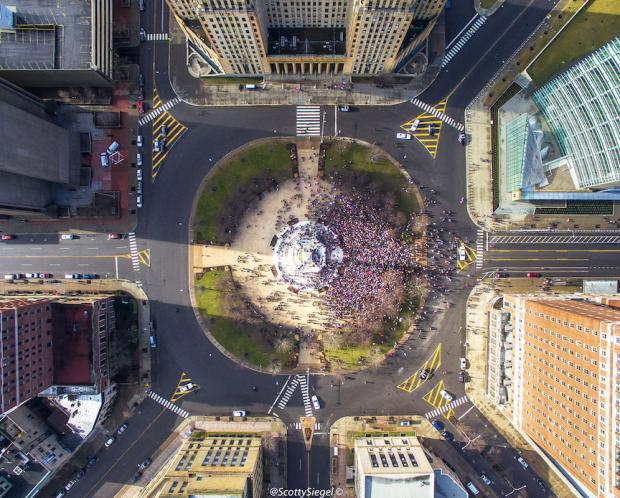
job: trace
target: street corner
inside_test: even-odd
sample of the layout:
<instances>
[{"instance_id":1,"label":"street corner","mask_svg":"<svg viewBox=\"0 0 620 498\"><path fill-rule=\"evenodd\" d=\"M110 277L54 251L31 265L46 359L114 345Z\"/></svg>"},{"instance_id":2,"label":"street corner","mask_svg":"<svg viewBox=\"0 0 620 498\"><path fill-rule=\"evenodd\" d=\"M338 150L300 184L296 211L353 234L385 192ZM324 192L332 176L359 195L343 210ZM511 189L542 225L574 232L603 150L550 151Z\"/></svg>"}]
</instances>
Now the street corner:
<instances>
[{"instance_id":1,"label":"street corner","mask_svg":"<svg viewBox=\"0 0 620 498\"><path fill-rule=\"evenodd\" d=\"M171 402L174 403L183 397L187 395L200 389L200 386L196 383L184 372L181 375L174 392L170 399Z\"/></svg>"},{"instance_id":2,"label":"street corner","mask_svg":"<svg viewBox=\"0 0 620 498\"><path fill-rule=\"evenodd\" d=\"M477 261L477 251L473 248L466 244L463 240L457 239L457 248L456 259L457 271L459 273Z\"/></svg>"},{"instance_id":3,"label":"street corner","mask_svg":"<svg viewBox=\"0 0 620 498\"><path fill-rule=\"evenodd\" d=\"M397 389L404 391L408 393L412 393L433 376L434 374L441 365L442 344L440 343L428 359L411 375L397 386Z\"/></svg>"},{"instance_id":4,"label":"street corner","mask_svg":"<svg viewBox=\"0 0 620 498\"><path fill-rule=\"evenodd\" d=\"M401 129L409 133L421 143L434 160L436 158L443 122L441 118L446 108L447 103L447 99L443 99L434 106L429 106L428 110L418 115L414 118L400 125Z\"/></svg>"}]
</instances>

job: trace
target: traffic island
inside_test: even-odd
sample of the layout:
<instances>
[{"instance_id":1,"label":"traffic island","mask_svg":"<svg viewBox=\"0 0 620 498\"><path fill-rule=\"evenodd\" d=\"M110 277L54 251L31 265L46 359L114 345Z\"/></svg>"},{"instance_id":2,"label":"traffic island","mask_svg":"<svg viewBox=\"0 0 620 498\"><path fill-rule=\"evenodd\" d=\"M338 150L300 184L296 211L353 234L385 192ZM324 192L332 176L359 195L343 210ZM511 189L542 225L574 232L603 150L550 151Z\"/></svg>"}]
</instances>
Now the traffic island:
<instances>
[{"instance_id":1,"label":"traffic island","mask_svg":"<svg viewBox=\"0 0 620 498\"><path fill-rule=\"evenodd\" d=\"M222 351L247 366L273 372L301 369L332 372L354 370L377 364L407 333L415 319L426 286L420 269L426 262L423 245L424 225L417 217L423 202L417 187L400 165L376 146L341 139L322 144L317 141L285 140L256 141L226 156L206 177L195 200L192 222L191 275L193 279L192 297L199 321Z\"/></svg>"}]
</instances>

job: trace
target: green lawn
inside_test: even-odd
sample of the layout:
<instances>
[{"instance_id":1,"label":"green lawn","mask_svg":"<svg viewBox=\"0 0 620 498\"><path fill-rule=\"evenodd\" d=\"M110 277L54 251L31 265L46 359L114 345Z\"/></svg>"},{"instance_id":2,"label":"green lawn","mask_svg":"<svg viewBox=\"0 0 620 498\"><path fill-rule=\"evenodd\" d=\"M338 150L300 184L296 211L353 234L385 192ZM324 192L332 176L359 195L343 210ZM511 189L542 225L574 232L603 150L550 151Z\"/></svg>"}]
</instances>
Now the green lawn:
<instances>
[{"instance_id":1,"label":"green lawn","mask_svg":"<svg viewBox=\"0 0 620 498\"><path fill-rule=\"evenodd\" d=\"M577 14L560 34L535 61L527 70L536 85L541 86L563 69L572 63L596 50L619 34L620 0L590 0L588 5ZM569 7L574 11L580 2L570 2ZM567 10L563 15L571 15L571 11Z\"/></svg>"},{"instance_id":2,"label":"green lawn","mask_svg":"<svg viewBox=\"0 0 620 498\"><path fill-rule=\"evenodd\" d=\"M280 182L292 178L292 165L286 143L280 142L274 142L266 144L261 144L233 156L208 179L198 201L194 227L197 241L222 243L229 242L225 232L232 220L238 220L249 204L256 200L258 194L273 187L272 178Z\"/></svg>"},{"instance_id":3,"label":"green lawn","mask_svg":"<svg viewBox=\"0 0 620 498\"><path fill-rule=\"evenodd\" d=\"M231 297L227 289L231 284L230 274L222 269L213 269L212 271L206 272L202 278L196 280L196 300L199 311L206 320L209 330L220 344L228 351L239 358L255 365L263 367L269 367L273 360L278 360L281 365L285 365L289 358L289 352L276 352L258 337L252 334L252 327L248 324L229 316L226 309L225 300Z\"/></svg>"},{"instance_id":4,"label":"green lawn","mask_svg":"<svg viewBox=\"0 0 620 498\"><path fill-rule=\"evenodd\" d=\"M391 191L396 195L397 201L402 210L409 216L418 212L420 207L415 196L404 192L402 188L408 186L407 180L396 166L384 156L379 155L372 160L370 156L370 149L360 144L354 143L343 147L333 144L327 149L325 164L325 171L327 175L334 175L344 178L357 172L365 173L369 178L371 183L378 185L380 189L386 192Z\"/></svg>"},{"instance_id":5,"label":"green lawn","mask_svg":"<svg viewBox=\"0 0 620 498\"><path fill-rule=\"evenodd\" d=\"M480 0L480 3L481 7L488 9L492 7L499 0Z\"/></svg>"}]
</instances>

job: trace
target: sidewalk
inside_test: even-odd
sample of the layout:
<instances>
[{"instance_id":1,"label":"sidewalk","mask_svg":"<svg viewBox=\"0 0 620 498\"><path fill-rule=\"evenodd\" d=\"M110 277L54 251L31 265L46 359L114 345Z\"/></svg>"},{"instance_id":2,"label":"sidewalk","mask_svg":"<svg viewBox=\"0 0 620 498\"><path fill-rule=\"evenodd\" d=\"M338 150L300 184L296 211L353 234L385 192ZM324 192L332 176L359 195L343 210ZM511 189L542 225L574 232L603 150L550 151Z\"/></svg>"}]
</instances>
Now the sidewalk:
<instances>
[{"instance_id":1,"label":"sidewalk","mask_svg":"<svg viewBox=\"0 0 620 498\"><path fill-rule=\"evenodd\" d=\"M555 469L547 459L542 457L535 449L531 441L511 424L508 411L496 405L486 396L488 325L488 313L497 299L505 293L519 293L540 292L540 281L529 279L502 279L498 280L482 280L472 290L467 301L466 328L466 355L469 365L468 373L469 381L465 385L467 395L479 410L515 449L524 454L526 459L538 475L549 484L550 489L559 497L573 496L573 487ZM553 292L575 292L575 287L559 287L555 286Z\"/></svg>"},{"instance_id":2,"label":"sidewalk","mask_svg":"<svg viewBox=\"0 0 620 498\"><path fill-rule=\"evenodd\" d=\"M337 75L327 79L319 79L289 80L285 82L268 80L264 89L240 91L238 83L221 85L201 83L201 80L190 75L186 63L186 41L185 36L171 15L169 24L170 42L169 63L170 81L174 91L182 100L191 105L203 106L270 105L331 105L340 104L363 105L393 105L414 98L425 90L434 80L440 72L445 49L445 18L443 13L428 38L427 49L429 56L429 63L425 72L420 77L412 77L405 75L387 76L385 80L391 80L395 83L387 88L379 88L373 83L353 83L350 90L340 90L329 87L344 80L351 81L346 77Z\"/></svg>"}]
</instances>

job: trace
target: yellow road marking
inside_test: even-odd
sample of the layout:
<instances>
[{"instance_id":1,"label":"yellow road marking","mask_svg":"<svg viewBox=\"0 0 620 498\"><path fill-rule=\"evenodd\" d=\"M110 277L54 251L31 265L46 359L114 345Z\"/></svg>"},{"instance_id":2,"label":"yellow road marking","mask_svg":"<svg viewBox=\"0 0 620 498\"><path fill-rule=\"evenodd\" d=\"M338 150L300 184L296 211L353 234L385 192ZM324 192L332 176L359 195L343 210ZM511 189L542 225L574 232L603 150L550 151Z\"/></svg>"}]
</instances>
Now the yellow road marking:
<instances>
[{"instance_id":1,"label":"yellow road marking","mask_svg":"<svg viewBox=\"0 0 620 498\"><path fill-rule=\"evenodd\" d=\"M153 135L152 162L152 181L154 181L164 160L176 142L185 132L187 128L166 111L160 115L157 119L153 121ZM165 123L168 129L166 139L166 145L164 153L154 151L154 143L160 136L162 127Z\"/></svg>"},{"instance_id":2,"label":"yellow road marking","mask_svg":"<svg viewBox=\"0 0 620 498\"><path fill-rule=\"evenodd\" d=\"M145 266L150 267L150 249L147 249L139 251L137 255L140 262L145 265Z\"/></svg>"},{"instance_id":3,"label":"yellow road marking","mask_svg":"<svg viewBox=\"0 0 620 498\"><path fill-rule=\"evenodd\" d=\"M461 240L457 239L459 243L457 250L457 273L460 272L472 264L476 261L477 252L471 247L466 244ZM459 252L461 247L465 248L466 257L465 261L460 260L459 256Z\"/></svg>"},{"instance_id":4,"label":"yellow road marking","mask_svg":"<svg viewBox=\"0 0 620 498\"><path fill-rule=\"evenodd\" d=\"M440 395L440 391L445 387L444 381L441 380L422 398L434 408L441 408L446 400Z\"/></svg>"},{"instance_id":5,"label":"yellow road marking","mask_svg":"<svg viewBox=\"0 0 620 498\"><path fill-rule=\"evenodd\" d=\"M182 372L181 376L177 384L175 391L169 400L173 403L182 397L201 388L198 384L192 382L192 379L184 372ZM190 389L185 391L181 391L180 388L190 383L194 386Z\"/></svg>"},{"instance_id":6,"label":"yellow road marking","mask_svg":"<svg viewBox=\"0 0 620 498\"><path fill-rule=\"evenodd\" d=\"M154 87L153 94L153 109L155 109L161 105L161 100L159 97L157 90Z\"/></svg>"},{"instance_id":7,"label":"yellow road marking","mask_svg":"<svg viewBox=\"0 0 620 498\"><path fill-rule=\"evenodd\" d=\"M421 385L428 380L441 364L441 351L442 347L440 343L436 348L432 355L424 362L421 368L416 370L415 373L403 381L403 382L396 387L409 393L410 393L417 389ZM429 373L425 379L419 378L419 372L428 368L429 369Z\"/></svg>"},{"instance_id":8,"label":"yellow road marking","mask_svg":"<svg viewBox=\"0 0 620 498\"><path fill-rule=\"evenodd\" d=\"M403 130L413 135L426 149L433 158L436 158L437 150L442 128L443 122L433 115L425 112L400 125ZM434 108L443 113L447 105L447 98L435 104ZM435 133L433 136L427 131L430 124L434 125ZM415 131L411 131L411 128L416 119L420 121Z\"/></svg>"}]
</instances>

